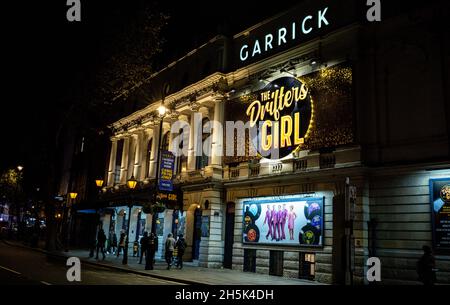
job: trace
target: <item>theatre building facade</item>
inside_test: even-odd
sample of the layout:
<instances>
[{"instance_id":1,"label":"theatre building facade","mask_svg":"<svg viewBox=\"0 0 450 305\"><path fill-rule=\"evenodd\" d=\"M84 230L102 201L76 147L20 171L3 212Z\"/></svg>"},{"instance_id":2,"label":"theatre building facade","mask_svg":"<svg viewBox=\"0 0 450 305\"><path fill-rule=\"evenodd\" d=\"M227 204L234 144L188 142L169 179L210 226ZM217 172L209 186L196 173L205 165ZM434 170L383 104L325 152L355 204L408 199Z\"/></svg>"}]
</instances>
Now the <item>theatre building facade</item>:
<instances>
[{"instance_id":1,"label":"theatre building facade","mask_svg":"<svg viewBox=\"0 0 450 305\"><path fill-rule=\"evenodd\" d=\"M185 258L208 268L231 268L243 271L314 280L326 283L367 283L368 257L380 258L382 283L413 283L417 281L416 264L424 245L432 246L436 255L437 282L450 283L450 236L449 232L450 184L449 141L450 123L448 34L439 23L440 5L430 5L420 10L385 15L382 22L372 24L362 19L366 11L349 0L345 7L338 1L303 1L300 5L231 37L218 36L161 70L145 82L140 89L148 92L148 105L112 124L111 148L101 198L106 203L101 212L102 225L106 232L124 230L130 217L130 241L138 240L144 231L150 231L153 219L145 208L157 198L164 206L155 218L160 242L159 255L163 255L163 241L169 232L184 235L188 245ZM157 170L164 162L157 162L157 156L184 147L185 154L171 157L173 176L167 191L155 187ZM135 190L127 190L126 183L133 176L138 182ZM159 114L161 105L168 110ZM239 122L245 125L240 134Z\"/></svg>"}]
</instances>

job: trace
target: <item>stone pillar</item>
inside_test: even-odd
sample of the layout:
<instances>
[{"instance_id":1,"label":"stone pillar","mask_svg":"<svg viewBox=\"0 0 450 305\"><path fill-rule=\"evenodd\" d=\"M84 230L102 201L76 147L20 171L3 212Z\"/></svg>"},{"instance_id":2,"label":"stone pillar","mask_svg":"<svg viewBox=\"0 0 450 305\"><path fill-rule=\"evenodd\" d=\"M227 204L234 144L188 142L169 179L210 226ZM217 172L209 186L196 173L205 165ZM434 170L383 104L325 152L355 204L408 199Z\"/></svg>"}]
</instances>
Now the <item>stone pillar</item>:
<instances>
[{"instance_id":1,"label":"stone pillar","mask_svg":"<svg viewBox=\"0 0 450 305\"><path fill-rule=\"evenodd\" d=\"M213 268L220 268L223 266L224 244L223 234L224 226L225 205L224 205L220 190L216 189L209 189L202 192L204 200L202 203L202 208L205 208L204 204L208 199L209 205L208 209L202 210L202 216L209 216L209 237L202 237L201 240L200 246L199 265L204 267Z\"/></svg>"},{"instance_id":2,"label":"stone pillar","mask_svg":"<svg viewBox=\"0 0 450 305\"><path fill-rule=\"evenodd\" d=\"M147 173L147 168L150 166L147 162L147 154L148 142L151 138L149 131L145 130L142 133L141 149L140 156L141 160L140 164L141 164L139 172L140 180L143 180L148 177L146 177Z\"/></svg>"},{"instance_id":3,"label":"stone pillar","mask_svg":"<svg viewBox=\"0 0 450 305\"><path fill-rule=\"evenodd\" d=\"M127 179L131 178L131 177L134 173L135 155L137 144L137 134L132 134L130 138L129 148L128 155L128 164Z\"/></svg>"},{"instance_id":4,"label":"stone pillar","mask_svg":"<svg viewBox=\"0 0 450 305\"><path fill-rule=\"evenodd\" d=\"M212 126L212 133L211 156L211 164L208 169L214 179L222 179L222 165L223 147L224 117L225 99L222 97L215 99L214 116L214 123Z\"/></svg>"},{"instance_id":5,"label":"stone pillar","mask_svg":"<svg viewBox=\"0 0 450 305\"><path fill-rule=\"evenodd\" d=\"M224 98L219 98L215 100L214 115L214 121L220 123L222 127L222 131L220 128L213 128L216 126L213 126L212 145L212 153L211 164L217 166L222 166L223 144L223 131L225 102Z\"/></svg>"},{"instance_id":6,"label":"stone pillar","mask_svg":"<svg viewBox=\"0 0 450 305\"><path fill-rule=\"evenodd\" d=\"M139 131L136 136L136 141L134 157L134 169L133 173L134 177L138 180L142 180L141 174L142 160L142 151L145 150L143 143L143 140L144 136L142 131Z\"/></svg>"},{"instance_id":7,"label":"stone pillar","mask_svg":"<svg viewBox=\"0 0 450 305\"><path fill-rule=\"evenodd\" d=\"M111 145L110 158L108 172L107 182L107 186L113 186L114 184L116 162L117 150L117 140L116 138L112 138L111 141Z\"/></svg>"},{"instance_id":8,"label":"stone pillar","mask_svg":"<svg viewBox=\"0 0 450 305\"><path fill-rule=\"evenodd\" d=\"M195 148L197 143L197 141L195 133L195 113L194 111L199 109L195 109L191 114L190 119L190 126L189 145L188 156L188 160L187 171L191 171L195 170L196 164Z\"/></svg>"},{"instance_id":9,"label":"stone pillar","mask_svg":"<svg viewBox=\"0 0 450 305\"><path fill-rule=\"evenodd\" d=\"M153 130L152 150L152 151L151 155L149 176L153 178L157 177L156 176L156 165L157 159L156 161L157 155L157 151L159 148L158 146L160 133L159 128L159 123L158 121L154 123Z\"/></svg>"},{"instance_id":10,"label":"stone pillar","mask_svg":"<svg viewBox=\"0 0 450 305\"><path fill-rule=\"evenodd\" d=\"M121 163L120 182L121 183L126 183L127 178L129 150L130 143L130 139L131 138L127 137L125 138L124 139L123 146L123 150Z\"/></svg>"}]
</instances>

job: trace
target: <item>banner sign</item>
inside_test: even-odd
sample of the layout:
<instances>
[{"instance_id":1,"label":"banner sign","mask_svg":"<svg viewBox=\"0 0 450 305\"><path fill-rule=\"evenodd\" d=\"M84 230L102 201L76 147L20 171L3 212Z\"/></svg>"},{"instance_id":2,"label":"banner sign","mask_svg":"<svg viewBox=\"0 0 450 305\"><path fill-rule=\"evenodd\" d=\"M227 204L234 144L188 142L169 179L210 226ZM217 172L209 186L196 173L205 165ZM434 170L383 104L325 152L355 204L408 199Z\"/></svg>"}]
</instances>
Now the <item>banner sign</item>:
<instances>
[{"instance_id":1,"label":"banner sign","mask_svg":"<svg viewBox=\"0 0 450 305\"><path fill-rule=\"evenodd\" d=\"M444 178L440 179L430 179L430 197L432 208L432 223L433 245L436 250L445 250L450 251L450 178Z\"/></svg>"},{"instance_id":2,"label":"banner sign","mask_svg":"<svg viewBox=\"0 0 450 305\"><path fill-rule=\"evenodd\" d=\"M323 215L324 197L303 197L300 195L291 195L289 196L262 197L245 199L243 202L243 242L247 244L264 244L290 246L323 246Z\"/></svg>"},{"instance_id":3,"label":"banner sign","mask_svg":"<svg viewBox=\"0 0 450 305\"><path fill-rule=\"evenodd\" d=\"M159 190L168 191L172 191L173 189L173 184L172 180L174 169L174 164L175 158L173 154L169 151L162 151L161 154L160 176L159 179Z\"/></svg>"}]
</instances>

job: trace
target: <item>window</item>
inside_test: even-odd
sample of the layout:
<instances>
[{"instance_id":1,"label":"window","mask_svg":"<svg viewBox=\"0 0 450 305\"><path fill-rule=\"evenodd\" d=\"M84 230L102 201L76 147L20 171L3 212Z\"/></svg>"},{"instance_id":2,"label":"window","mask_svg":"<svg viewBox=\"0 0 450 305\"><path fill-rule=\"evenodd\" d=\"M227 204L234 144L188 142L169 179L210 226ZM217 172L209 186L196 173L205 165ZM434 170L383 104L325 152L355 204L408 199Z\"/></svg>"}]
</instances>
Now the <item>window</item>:
<instances>
[{"instance_id":1,"label":"window","mask_svg":"<svg viewBox=\"0 0 450 305\"><path fill-rule=\"evenodd\" d=\"M176 157L176 173L179 174L182 172L183 167L186 167L187 165L187 158L184 154L180 154L180 155ZM180 129L179 133L180 137L181 141L180 139L179 150L181 151L183 147L184 143L183 138L181 135L183 134L183 129Z\"/></svg>"},{"instance_id":2,"label":"window","mask_svg":"<svg viewBox=\"0 0 450 305\"><path fill-rule=\"evenodd\" d=\"M313 253L300 253L299 262L299 278L303 279L314 280L315 274L315 254Z\"/></svg>"},{"instance_id":3,"label":"window","mask_svg":"<svg viewBox=\"0 0 450 305\"><path fill-rule=\"evenodd\" d=\"M221 71L224 69L224 50L225 49L221 48L217 51L217 68L220 72Z\"/></svg>"},{"instance_id":4,"label":"window","mask_svg":"<svg viewBox=\"0 0 450 305\"><path fill-rule=\"evenodd\" d=\"M170 133L168 132L166 132L163 137L161 144L161 151L168 151L169 149L169 137Z\"/></svg>"},{"instance_id":5,"label":"window","mask_svg":"<svg viewBox=\"0 0 450 305\"><path fill-rule=\"evenodd\" d=\"M209 158L203 148L206 147L211 150L211 145L210 141L211 141L210 133L202 133L202 141L201 145L202 146L197 149L201 149L202 155L200 156L196 156L196 169L199 170L205 168L209 163ZM202 128L204 128L206 124L210 123L208 118L203 118L202 123Z\"/></svg>"},{"instance_id":6,"label":"window","mask_svg":"<svg viewBox=\"0 0 450 305\"><path fill-rule=\"evenodd\" d=\"M152 150L153 138L150 138L147 145L146 154L146 177L150 177L150 165L152 154Z\"/></svg>"}]
</instances>

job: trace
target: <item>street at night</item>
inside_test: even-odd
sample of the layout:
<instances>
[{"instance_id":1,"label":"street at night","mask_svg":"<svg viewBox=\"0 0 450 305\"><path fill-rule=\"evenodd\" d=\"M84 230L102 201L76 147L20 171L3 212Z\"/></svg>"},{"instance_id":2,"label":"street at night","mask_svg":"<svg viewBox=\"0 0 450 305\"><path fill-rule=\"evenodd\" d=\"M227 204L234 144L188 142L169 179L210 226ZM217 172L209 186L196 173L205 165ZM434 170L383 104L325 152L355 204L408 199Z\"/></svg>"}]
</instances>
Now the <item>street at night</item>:
<instances>
[{"instance_id":1,"label":"street at night","mask_svg":"<svg viewBox=\"0 0 450 305\"><path fill-rule=\"evenodd\" d=\"M417 293L425 289L439 290L450 285L450 26L450 2L446 0L288 0L275 2L232 0L223 2L138 0L63 0L11 3L5 8L4 63L5 92L12 96L2 98L0 113L2 144L0 160L0 285L30 289L58 289L66 295L86 296L80 289L95 291L94 297L112 297L114 303L163 300L163 304L225 303L286 304L290 297L301 303L336 296L340 293L359 301L372 294L382 299L384 291L408 288Z\"/></svg>"},{"instance_id":2,"label":"street at night","mask_svg":"<svg viewBox=\"0 0 450 305\"><path fill-rule=\"evenodd\" d=\"M44 254L35 250L11 246L0 241L0 282L4 284L13 285L33 284L34 285L181 285L178 282L158 279L146 276L142 276L131 273L116 271L106 268L85 264L82 267L82 275L81 282L68 282L66 276L67 271L66 260L57 257Z\"/></svg>"}]
</instances>

